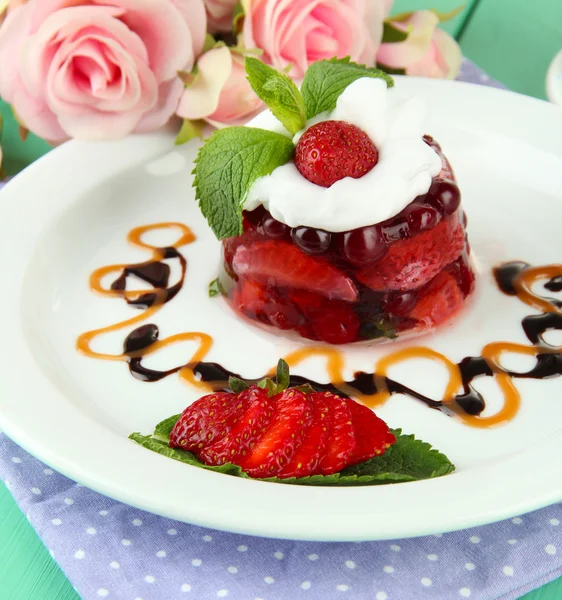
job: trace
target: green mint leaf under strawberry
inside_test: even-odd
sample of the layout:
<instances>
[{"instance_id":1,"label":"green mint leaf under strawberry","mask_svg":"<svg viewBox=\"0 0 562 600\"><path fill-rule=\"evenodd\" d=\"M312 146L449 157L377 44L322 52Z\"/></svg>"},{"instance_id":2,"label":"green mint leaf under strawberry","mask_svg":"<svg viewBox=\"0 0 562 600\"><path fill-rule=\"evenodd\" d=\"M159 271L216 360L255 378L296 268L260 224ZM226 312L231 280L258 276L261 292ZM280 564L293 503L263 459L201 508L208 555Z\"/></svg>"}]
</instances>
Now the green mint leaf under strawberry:
<instances>
[{"instance_id":1,"label":"green mint leaf under strawberry","mask_svg":"<svg viewBox=\"0 0 562 600\"><path fill-rule=\"evenodd\" d=\"M394 432L368 408L348 398L342 398L328 391L316 391L308 386L290 387L290 376L288 364L281 359L278 364L276 381L267 378L251 386L234 377L230 379L232 391L213 392L201 398L185 409L181 415L175 415L158 424L152 437L134 433L129 438L149 449L191 465L236 476L285 483L313 485L364 485L411 481L445 475L455 469L449 460L429 445L399 431Z\"/></svg>"},{"instance_id":2,"label":"green mint leaf under strawberry","mask_svg":"<svg viewBox=\"0 0 562 600\"><path fill-rule=\"evenodd\" d=\"M329 476L316 475L308 477L282 479L274 477L261 480L270 482L305 485L348 486L371 485L416 481L444 476L454 471L454 466L445 455L434 449L428 443L418 440L412 435L405 435L399 430L393 430L397 442L381 457L376 457L354 466L345 468L339 472ZM148 449L178 461L194 466L229 475L245 478L251 478L237 465L228 463L218 466L209 466L200 461L193 453L170 447L167 442L155 437L132 433L130 439Z\"/></svg>"},{"instance_id":3,"label":"green mint leaf under strawberry","mask_svg":"<svg viewBox=\"0 0 562 600\"><path fill-rule=\"evenodd\" d=\"M290 139L277 133L260 129L247 127L231 127L214 132L199 151L194 171L195 178L193 183L201 211L218 239L242 234L242 212L244 201L252 183L258 178L269 174L276 168L288 162L294 154L294 145Z\"/></svg>"},{"instance_id":4,"label":"green mint leaf under strawberry","mask_svg":"<svg viewBox=\"0 0 562 600\"><path fill-rule=\"evenodd\" d=\"M273 114L291 134L295 134L306 126L306 109L302 95L293 81L286 75L279 72L255 58L247 57L245 63L247 78L253 90L264 102Z\"/></svg>"},{"instance_id":5,"label":"green mint leaf under strawberry","mask_svg":"<svg viewBox=\"0 0 562 600\"><path fill-rule=\"evenodd\" d=\"M306 119L312 118L320 113L334 110L339 97L347 87L357 79L367 77L384 79L390 88L394 85L393 79L380 69L368 67L351 62L349 58L337 59L324 60L313 63L308 69L301 87L301 91L306 107Z\"/></svg>"}]
</instances>

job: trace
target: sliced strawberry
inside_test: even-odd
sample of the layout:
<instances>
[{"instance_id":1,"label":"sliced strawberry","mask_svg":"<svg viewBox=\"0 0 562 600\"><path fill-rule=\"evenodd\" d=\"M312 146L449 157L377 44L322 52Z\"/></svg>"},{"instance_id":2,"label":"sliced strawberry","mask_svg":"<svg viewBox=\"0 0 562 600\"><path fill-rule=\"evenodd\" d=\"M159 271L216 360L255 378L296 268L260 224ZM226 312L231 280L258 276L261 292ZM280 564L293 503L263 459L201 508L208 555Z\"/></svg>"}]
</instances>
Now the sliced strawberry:
<instances>
[{"instance_id":1,"label":"sliced strawberry","mask_svg":"<svg viewBox=\"0 0 562 600\"><path fill-rule=\"evenodd\" d=\"M198 455L203 462L209 465L220 465L228 462L237 464L251 449L255 443L267 429L273 416L275 406L272 400L268 395L266 391L256 386L253 386L237 395L237 400L245 405L242 414L232 426L229 432L217 442L203 448Z\"/></svg>"},{"instance_id":2,"label":"sliced strawberry","mask_svg":"<svg viewBox=\"0 0 562 600\"><path fill-rule=\"evenodd\" d=\"M324 397L324 393L314 393L309 396L313 404L313 410L312 423L302 444L298 446L292 458L277 476L281 478L298 477L305 477L314 474L318 471L318 466L321 459L324 455L329 439L332 421L332 416L328 402Z\"/></svg>"},{"instance_id":3,"label":"sliced strawberry","mask_svg":"<svg viewBox=\"0 0 562 600\"><path fill-rule=\"evenodd\" d=\"M435 327L449 320L463 305L463 295L457 284L455 278L450 274L442 271L420 295L418 300L415 306L410 313L410 317L419 321L429 327Z\"/></svg>"},{"instance_id":4,"label":"sliced strawberry","mask_svg":"<svg viewBox=\"0 0 562 600\"><path fill-rule=\"evenodd\" d=\"M236 309L251 317L256 318L267 323L267 318L265 315L265 310L267 303L267 295L265 290L261 285L254 281L240 281L233 294L232 299Z\"/></svg>"},{"instance_id":5,"label":"sliced strawberry","mask_svg":"<svg viewBox=\"0 0 562 600\"><path fill-rule=\"evenodd\" d=\"M351 412L346 403L343 399L329 392L323 392L323 397L327 401L332 417L332 425L329 436L329 441L324 456L321 460L318 469L321 474L326 475L336 473L345 467L349 458L355 450L356 446L355 436L352 421Z\"/></svg>"},{"instance_id":6,"label":"sliced strawberry","mask_svg":"<svg viewBox=\"0 0 562 600\"><path fill-rule=\"evenodd\" d=\"M332 299L337 299L349 302L356 302L358 297L357 291L351 279L325 260L307 255L291 243L278 241L255 242L250 245L242 245L237 248L232 263L233 269L238 276L274 286L287 287L312 291Z\"/></svg>"},{"instance_id":7,"label":"sliced strawberry","mask_svg":"<svg viewBox=\"0 0 562 600\"><path fill-rule=\"evenodd\" d=\"M385 422L375 415L373 411L367 407L351 399L344 400L351 412L351 416L355 434L356 444L355 449L347 461L347 465L351 465L359 463L378 455L382 455L391 445L395 443L396 439Z\"/></svg>"},{"instance_id":8,"label":"sliced strawberry","mask_svg":"<svg viewBox=\"0 0 562 600\"><path fill-rule=\"evenodd\" d=\"M287 464L292 458L297 448L304 441L312 421L313 413L313 406L310 397L297 389L290 389L282 392L273 398L274 410L273 416L267 428L251 449L251 451L238 462L242 469L251 476L260 478L272 476L276 476Z\"/></svg>"},{"instance_id":9,"label":"sliced strawberry","mask_svg":"<svg viewBox=\"0 0 562 600\"><path fill-rule=\"evenodd\" d=\"M197 452L204 447L212 444L224 437L232 426L241 415L245 404L238 399L235 394L228 392L218 392L203 397L185 409L170 435L170 446Z\"/></svg>"},{"instance_id":10,"label":"sliced strawberry","mask_svg":"<svg viewBox=\"0 0 562 600\"><path fill-rule=\"evenodd\" d=\"M465 240L464 229L454 214L452 217L444 220L432 229L421 233L411 238L394 242L390 247L385 257L376 265L362 269L357 274L357 278L363 283L375 291L390 290L398 290L403 291L420 288L436 276L444 267L458 258L464 248Z\"/></svg>"}]
</instances>

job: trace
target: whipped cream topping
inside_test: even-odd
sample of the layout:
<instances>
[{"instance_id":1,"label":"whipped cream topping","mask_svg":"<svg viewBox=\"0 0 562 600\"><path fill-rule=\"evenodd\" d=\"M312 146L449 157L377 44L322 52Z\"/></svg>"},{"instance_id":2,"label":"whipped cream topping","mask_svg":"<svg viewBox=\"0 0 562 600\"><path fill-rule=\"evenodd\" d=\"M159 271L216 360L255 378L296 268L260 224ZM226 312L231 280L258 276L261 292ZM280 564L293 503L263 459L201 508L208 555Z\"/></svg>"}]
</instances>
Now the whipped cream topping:
<instances>
[{"instance_id":1,"label":"whipped cream topping","mask_svg":"<svg viewBox=\"0 0 562 600\"><path fill-rule=\"evenodd\" d=\"M306 226L334 232L339 232L379 223L399 213L417 196L428 192L432 178L441 171L441 159L422 139L426 107L420 97L402 98L395 88L388 88L382 79L362 78L349 85L339 98L334 112L319 115L307 122L307 127L294 136L295 144L308 127L323 120L339 120L348 122L362 129L374 143L379 153L378 162L373 169L359 179L347 177L326 188L316 185L303 177L292 162L277 168L269 175L254 181L243 207L250 211L262 205L278 220L291 227ZM269 111L264 111L247 125L289 135L280 123Z\"/></svg>"}]
</instances>

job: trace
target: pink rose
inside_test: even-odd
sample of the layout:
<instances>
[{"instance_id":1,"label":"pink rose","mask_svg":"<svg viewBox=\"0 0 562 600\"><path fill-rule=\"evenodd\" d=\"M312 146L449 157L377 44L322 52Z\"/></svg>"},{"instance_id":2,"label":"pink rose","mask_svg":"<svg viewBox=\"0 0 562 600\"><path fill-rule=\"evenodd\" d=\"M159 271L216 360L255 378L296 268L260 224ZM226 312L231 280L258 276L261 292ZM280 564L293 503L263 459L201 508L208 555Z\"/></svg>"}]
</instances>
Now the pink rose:
<instances>
[{"instance_id":1,"label":"pink rose","mask_svg":"<svg viewBox=\"0 0 562 600\"><path fill-rule=\"evenodd\" d=\"M234 9L237 3L237 0L204 0L207 12L208 28L210 33L223 32L230 32L233 28L233 19Z\"/></svg>"},{"instance_id":2,"label":"pink rose","mask_svg":"<svg viewBox=\"0 0 562 600\"><path fill-rule=\"evenodd\" d=\"M243 34L246 48L258 47L264 51L263 60L281 70L292 64L291 77L298 79L302 77L310 63L335 56L340 57L350 56L352 60L370 65L374 64L378 45L381 38L383 14L389 4L388 0L242 0L246 15Z\"/></svg>"},{"instance_id":3,"label":"pink rose","mask_svg":"<svg viewBox=\"0 0 562 600\"><path fill-rule=\"evenodd\" d=\"M177 70L191 70L204 41L206 22L203 0L30 0L23 5L10 11L0 30L0 96L13 105L20 120L37 135L51 141L59 141L72 137L91 140L120 138L134 131L139 132L160 128L174 114L183 86L177 75Z\"/></svg>"},{"instance_id":4,"label":"pink rose","mask_svg":"<svg viewBox=\"0 0 562 600\"><path fill-rule=\"evenodd\" d=\"M457 43L449 34L437 27L439 20L435 13L431 11L423 10L412 13L408 19L392 23L394 28L410 32L407 39L402 42L381 44L377 54L377 61L383 65L393 68L404 68L407 75L454 79L458 74L462 59L462 53Z\"/></svg>"},{"instance_id":5,"label":"pink rose","mask_svg":"<svg viewBox=\"0 0 562 600\"><path fill-rule=\"evenodd\" d=\"M191 120L203 119L216 127L242 124L264 107L261 101L252 90L246 76L243 57L233 52L226 46L220 46L210 50L201 56L197 63L197 75L195 81L184 90L177 113L183 118Z\"/></svg>"}]
</instances>

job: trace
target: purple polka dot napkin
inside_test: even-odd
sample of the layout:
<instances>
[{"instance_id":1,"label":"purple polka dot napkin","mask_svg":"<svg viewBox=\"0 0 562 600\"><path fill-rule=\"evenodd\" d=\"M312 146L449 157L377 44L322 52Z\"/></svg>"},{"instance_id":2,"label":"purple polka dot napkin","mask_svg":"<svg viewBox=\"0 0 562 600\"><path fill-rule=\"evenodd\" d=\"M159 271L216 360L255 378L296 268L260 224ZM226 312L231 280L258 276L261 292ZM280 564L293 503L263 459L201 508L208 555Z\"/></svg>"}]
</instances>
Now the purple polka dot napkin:
<instances>
[{"instance_id":1,"label":"purple polka dot napkin","mask_svg":"<svg viewBox=\"0 0 562 600\"><path fill-rule=\"evenodd\" d=\"M234 600L395 600L514 599L562 574L562 505L558 504L506 521L453 533L395 541L348 543L323 543L265 539L210 530L177 522L147 513L112 500L77 484L47 467L0 433L0 476L29 520L84 600L104 598L123 600L209 600L219 598ZM502 87L466 60L459 79Z\"/></svg>"}]
</instances>

